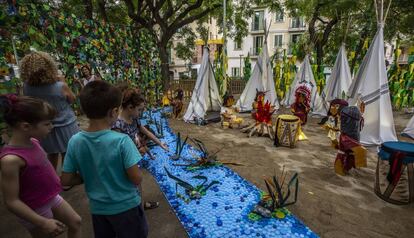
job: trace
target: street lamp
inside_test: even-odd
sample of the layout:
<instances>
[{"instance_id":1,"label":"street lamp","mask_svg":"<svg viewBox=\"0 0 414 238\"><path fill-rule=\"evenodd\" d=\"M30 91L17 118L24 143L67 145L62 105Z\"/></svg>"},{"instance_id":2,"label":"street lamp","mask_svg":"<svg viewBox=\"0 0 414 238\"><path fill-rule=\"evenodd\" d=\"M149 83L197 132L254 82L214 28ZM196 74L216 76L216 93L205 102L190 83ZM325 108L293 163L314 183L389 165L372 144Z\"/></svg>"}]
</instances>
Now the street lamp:
<instances>
[{"instance_id":1,"label":"street lamp","mask_svg":"<svg viewBox=\"0 0 414 238\"><path fill-rule=\"evenodd\" d=\"M240 79L242 79L242 57L245 55L241 54L240 55L240 70L239 68L240 72L239 73Z\"/></svg>"}]
</instances>

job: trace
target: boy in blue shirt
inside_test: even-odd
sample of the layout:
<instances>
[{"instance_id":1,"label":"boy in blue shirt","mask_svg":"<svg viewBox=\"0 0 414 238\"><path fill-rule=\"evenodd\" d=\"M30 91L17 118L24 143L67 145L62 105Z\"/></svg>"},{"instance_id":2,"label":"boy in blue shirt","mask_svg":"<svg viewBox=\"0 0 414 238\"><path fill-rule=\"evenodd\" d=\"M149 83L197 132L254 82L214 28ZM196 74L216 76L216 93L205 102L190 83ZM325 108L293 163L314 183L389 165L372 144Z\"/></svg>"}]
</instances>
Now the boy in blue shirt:
<instances>
[{"instance_id":1,"label":"boy in blue shirt","mask_svg":"<svg viewBox=\"0 0 414 238\"><path fill-rule=\"evenodd\" d=\"M115 87L104 81L92 81L84 87L80 95L81 108L90 121L87 129L78 133L70 139L62 171L61 182L63 186L71 186L85 183L85 189L90 202L90 208L92 215L95 238L128 238L147 237L148 227L141 205L141 198L137 188L141 184L142 175L137 164L141 157L134 143L128 135L109 130L112 123L117 119L122 99L121 91Z\"/></svg>"}]
</instances>

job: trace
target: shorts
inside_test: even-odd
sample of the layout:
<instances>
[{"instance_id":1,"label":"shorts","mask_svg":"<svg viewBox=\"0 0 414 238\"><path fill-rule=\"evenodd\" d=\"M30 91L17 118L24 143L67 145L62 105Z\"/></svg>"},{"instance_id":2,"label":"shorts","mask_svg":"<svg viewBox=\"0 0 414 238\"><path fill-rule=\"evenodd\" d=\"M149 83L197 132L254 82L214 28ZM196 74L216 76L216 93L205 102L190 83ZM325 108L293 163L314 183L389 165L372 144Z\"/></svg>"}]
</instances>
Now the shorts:
<instances>
[{"instance_id":1,"label":"shorts","mask_svg":"<svg viewBox=\"0 0 414 238\"><path fill-rule=\"evenodd\" d=\"M124 212L118 214L112 215L96 215L92 214L94 234L95 234L95 238L146 238L148 234L148 227L144 212L140 204L138 206Z\"/></svg>"},{"instance_id":2,"label":"shorts","mask_svg":"<svg viewBox=\"0 0 414 238\"><path fill-rule=\"evenodd\" d=\"M52 219L53 217L52 207L53 208L55 208L61 205L64 200L59 194L53 198L46 204L41 207L32 210L39 215L48 219ZM31 230L37 227L36 226L30 222L20 218L18 218L19 221L26 229Z\"/></svg>"}]
</instances>

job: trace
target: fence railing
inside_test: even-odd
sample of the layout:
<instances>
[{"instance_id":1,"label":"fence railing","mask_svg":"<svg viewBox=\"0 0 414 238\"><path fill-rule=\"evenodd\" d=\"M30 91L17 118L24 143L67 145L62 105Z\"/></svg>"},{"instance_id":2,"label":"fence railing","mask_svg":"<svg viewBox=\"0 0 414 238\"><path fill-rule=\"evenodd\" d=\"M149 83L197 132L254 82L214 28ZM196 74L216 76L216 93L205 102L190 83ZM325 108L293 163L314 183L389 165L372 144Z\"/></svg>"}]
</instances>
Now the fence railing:
<instances>
[{"instance_id":1,"label":"fence railing","mask_svg":"<svg viewBox=\"0 0 414 238\"><path fill-rule=\"evenodd\" d=\"M196 80L188 79L181 79L179 80L172 80L170 85L172 90L182 89L184 94L184 100L190 100L195 86ZM241 94L243 91L245 87L246 83L246 81L239 79L231 79L229 85L229 92L232 94Z\"/></svg>"}]
</instances>

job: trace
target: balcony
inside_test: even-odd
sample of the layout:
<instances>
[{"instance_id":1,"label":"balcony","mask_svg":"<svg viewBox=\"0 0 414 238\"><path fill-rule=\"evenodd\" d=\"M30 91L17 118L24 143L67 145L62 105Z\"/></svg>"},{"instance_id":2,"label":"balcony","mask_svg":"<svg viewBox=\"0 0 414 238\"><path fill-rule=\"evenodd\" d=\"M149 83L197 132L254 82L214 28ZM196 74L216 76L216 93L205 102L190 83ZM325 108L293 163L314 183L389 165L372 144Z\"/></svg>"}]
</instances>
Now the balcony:
<instances>
[{"instance_id":1,"label":"balcony","mask_svg":"<svg viewBox=\"0 0 414 238\"><path fill-rule=\"evenodd\" d=\"M290 23L289 27L289 31L304 31L306 30L306 26L304 22L303 18L293 18Z\"/></svg>"},{"instance_id":2,"label":"balcony","mask_svg":"<svg viewBox=\"0 0 414 238\"><path fill-rule=\"evenodd\" d=\"M249 53L250 58L257 58L259 55L261 51L261 48L250 48Z\"/></svg>"},{"instance_id":3,"label":"balcony","mask_svg":"<svg viewBox=\"0 0 414 238\"><path fill-rule=\"evenodd\" d=\"M264 32L264 28L263 24L258 24L252 23L251 26L251 33L254 34L263 34Z\"/></svg>"}]
</instances>

